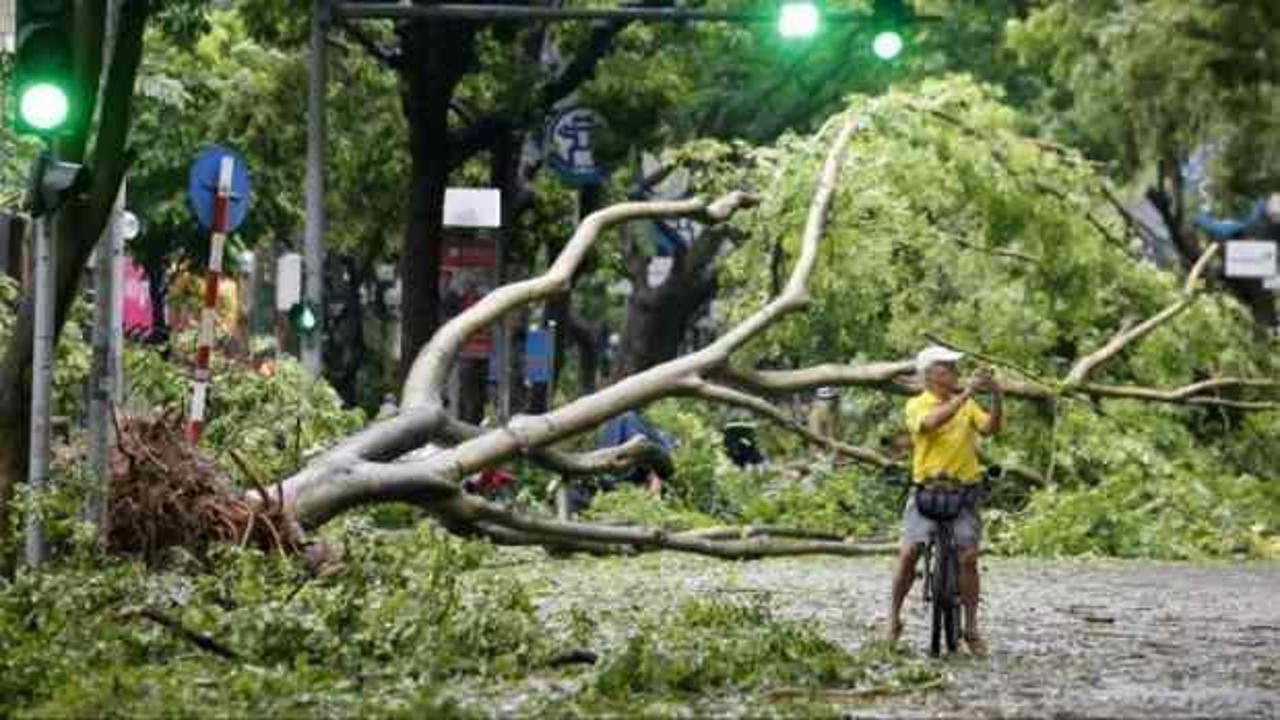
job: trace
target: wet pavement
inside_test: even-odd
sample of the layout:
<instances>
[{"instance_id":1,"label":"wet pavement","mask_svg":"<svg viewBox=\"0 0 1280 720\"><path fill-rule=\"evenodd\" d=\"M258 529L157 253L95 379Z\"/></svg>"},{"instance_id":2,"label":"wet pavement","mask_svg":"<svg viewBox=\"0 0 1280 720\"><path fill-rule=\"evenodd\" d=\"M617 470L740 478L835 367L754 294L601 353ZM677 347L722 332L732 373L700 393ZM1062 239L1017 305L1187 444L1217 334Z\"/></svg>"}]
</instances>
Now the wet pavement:
<instances>
[{"instance_id":1,"label":"wet pavement","mask_svg":"<svg viewBox=\"0 0 1280 720\"><path fill-rule=\"evenodd\" d=\"M936 661L948 679L939 689L859 701L838 707L838 714L875 717L1280 717L1280 563L1205 564L984 558L984 599L980 618L992 653L985 660L961 655ZM676 604L691 596L765 596L778 618L814 621L828 638L853 650L880 635L884 623L891 559L803 558L734 563L665 554L630 560L539 560L517 565L514 573L534 583L541 613L550 618L570 608L589 606L602 620L599 631L608 637L611 614L623 621L628 609L653 602ZM904 641L924 654L929 626L917 586L908 600ZM725 712L736 715L741 708L725 707Z\"/></svg>"}]
</instances>

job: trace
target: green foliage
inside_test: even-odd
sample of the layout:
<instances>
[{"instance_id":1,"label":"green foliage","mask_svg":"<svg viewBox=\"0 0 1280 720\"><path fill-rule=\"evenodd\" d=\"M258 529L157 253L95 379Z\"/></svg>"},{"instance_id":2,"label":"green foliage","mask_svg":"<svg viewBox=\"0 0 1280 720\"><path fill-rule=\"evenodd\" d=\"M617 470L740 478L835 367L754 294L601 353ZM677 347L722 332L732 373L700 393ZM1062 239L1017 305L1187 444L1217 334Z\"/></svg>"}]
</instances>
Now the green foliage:
<instances>
[{"instance_id":1,"label":"green foliage","mask_svg":"<svg viewBox=\"0 0 1280 720\"><path fill-rule=\"evenodd\" d=\"M92 319L92 307L81 297L72 304L67 320L62 329L55 352L57 361L54 367L53 414L74 419L83 417L87 409L87 396L85 385L91 365L91 350L88 340ZM16 322L17 312L21 301L20 288L14 280L6 275L0 274L0 347L6 346Z\"/></svg>"},{"instance_id":2,"label":"green foliage","mask_svg":"<svg viewBox=\"0 0 1280 720\"><path fill-rule=\"evenodd\" d=\"M1267 0L1221 3L1204 0L1152 0L1137 3L1118 0L1059 1L1039 3L1025 19L1010 24L1008 43L1027 67L1044 68L1053 86L1045 98L1046 124L1067 140L1091 148L1102 157L1117 160L1126 176L1142 175L1157 160L1180 160L1201 142L1219 142L1222 150L1215 172L1223 200L1272 190L1276 187L1275 154L1277 75L1273 59L1280 48L1274 29L1280 17L1276 4Z\"/></svg>"},{"instance_id":3,"label":"green foliage","mask_svg":"<svg viewBox=\"0 0 1280 720\"><path fill-rule=\"evenodd\" d=\"M784 687L791 688L848 687L889 684L908 687L939 679L938 673L906 658L900 651L873 645L853 654L816 633L809 624L776 619L765 600L748 603L695 599L642 621L619 653L611 658L597 674L592 691L603 699L635 701L635 697L698 694Z\"/></svg>"},{"instance_id":4,"label":"green foliage","mask_svg":"<svg viewBox=\"0 0 1280 720\"><path fill-rule=\"evenodd\" d=\"M768 367L801 367L829 361L868 361L912 356L932 334L1013 362L1043 378L1061 378L1071 361L1099 346L1124 324L1150 315L1177 299L1179 280L1129 256L1123 223L1099 192L1103 182L1093 165L1071 150L1023 136L1024 117L1002 103L998 92L964 77L948 77L873 98L853 98L848 111L862 122L846 162L814 276L812 304L744 348L740 363ZM1008 430L988 448L995 461L1051 470L1061 502L1024 501L1035 493L1009 491L999 500L1010 528L1037 521L1003 535L1018 550L1037 552L1097 552L1180 557L1264 550L1280 516L1270 497L1280 452L1266 421L1220 414L1217 431L1205 431L1215 416L1202 410L1110 402L1101 406L1010 403ZM718 301L727 322L737 322L765 302L776 279L763 272L777 251L794 260L816 177L831 131L814 137L786 136L770 147L749 149L700 144L700 186L745 185L766 193L763 207L735 221L753 237L726 260ZM1212 376L1274 377L1280 369L1269 346L1255 337L1248 313L1231 299L1213 293L1108 364L1096 378L1104 382L1174 387ZM740 500L706 504L718 518L775 523L797 518L832 529L859 523L858 515L891 520L894 510L877 505L875 481L815 475L816 493L793 483L757 484L753 493L732 490L742 480L695 455L695 484ZM1109 500L1133 499L1154 488L1177 497L1175 517L1141 537L1127 530L1110 539L1088 537L1093 524L1071 514L1077 510L1099 521L1115 507L1085 500L1110 487ZM854 443L874 445L901 431L900 403L869 392L851 391L850 422ZM1211 488L1206 500L1196 503L1198 482ZM1229 503L1235 510L1218 513L1214 502ZM740 157L731 167L715 158Z\"/></svg>"},{"instance_id":5,"label":"green foliage","mask_svg":"<svg viewBox=\"0 0 1280 720\"><path fill-rule=\"evenodd\" d=\"M1135 406L1117 406L1106 419L1080 408L1069 409L1059 421L1058 471L1082 479L1066 487L1053 486L1032 496L1028 505L1015 517L996 516L996 538L1005 551L1039 554L1078 554L1185 559L1226 556L1275 557L1280 554L1280 486L1271 478L1233 469L1229 449L1202 446L1190 453L1184 449L1197 446L1197 437L1173 415ZM1147 426L1142 434L1123 431L1140 423ZM1275 422L1275 413L1259 416L1255 422ZM1098 431L1111 427L1110 436Z\"/></svg>"},{"instance_id":6,"label":"green foliage","mask_svg":"<svg viewBox=\"0 0 1280 720\"><path fill-rule=\"evenodd\" d=\"M900 489L886 483L877 473L853 466L835 467L829 458L811 458L792 465L779 464L752 470L740 470L727 458L714 412L691 408L686 404L670 400L655 404L646 414L655 425L679 441L672 458L678 473L664 485L664 499L659 499L646 490L629 486L597 496L585 516L590 519L613 520L677 530L728 524L785 526L860 538L888 533L900 514ZM771 449L790 437L778 429L762 427L759 439L770 457L789 457Z\"/></svg>"},{"instance_id":7,"label":"green foliage","mask_svg":"<svg viewBox=\"0 0 1280 720\"><path fill-rule=\"evenodd\" d=\"M361 409L346 410L330 385L312 380L300 363L288 356L282 356L269 376L238 363L215 355L207 419L202 441L218 460L246 485L250 482L232 453L247 463L260 482L275 481L300 467L308 456L363 427L365 419ZM152 348L129 349L125 358L131 404L152 408L182 408L190 390L186 374Z\"/></svg>"},{"instance_id":8,"label":"green foliage","mask_svg":"<svg viewBox=\"0 0 1280 720\"><path fill-rule=\"evenodd\" d=\"M623 521L633 524L675 530L685 530L719 524L715 518L692 509L677 499L662 500L644 488L628 485L606 493L598 494L584 516L588 520Z\"/></svg>"},{"instance_id":9,"label":"green foliage","mask_svg":"<svg viewBox=\"0 0 1280 720\"><path fill-rule=\"evenodd\" d=\"M14 583L0 586L0 640L7 650L0 659L0 713L6 716L167 715L180 708L185 712L303 714L428 713L455 712L442 694L448 679L472 675L500 678L541 662L548 650L524 588L507 579L475 572L490 554L486 546L451 539L425 526L405 537L375 532L354 520L333 537L347 550L341 571L312 579L291 561L254 552L227 550L207 573L149 575L140 565L85 556L51 572L20 575ZM240 658L231 662L199 649L177 633L137 616L138 608L157 610L190 630L212 638Z\"/></svg>"}]
</instances>

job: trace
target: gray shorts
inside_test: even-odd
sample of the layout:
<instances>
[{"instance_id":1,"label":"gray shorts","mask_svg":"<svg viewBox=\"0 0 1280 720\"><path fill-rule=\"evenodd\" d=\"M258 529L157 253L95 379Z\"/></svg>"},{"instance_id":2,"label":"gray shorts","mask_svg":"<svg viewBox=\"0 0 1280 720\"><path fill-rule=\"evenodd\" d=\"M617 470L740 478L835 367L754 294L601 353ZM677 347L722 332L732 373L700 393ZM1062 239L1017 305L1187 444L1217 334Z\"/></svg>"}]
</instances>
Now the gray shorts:
<instances>
[{"instance_id":1,"label":"gray shorts","mask_svg":"<svg viewBox=\"0 0 1280 720\"><path fill-rule=\"evenodd\" d=\"M903 526L902 543L912 545L928 542L936 531L938 523L922 515L917 508L914 491L908 498L903 513ZM982 522L978 509L971 503L965 505L953 523L955 543L960 547L979 547L982 533Z\"/></svg>"}]
</instances>

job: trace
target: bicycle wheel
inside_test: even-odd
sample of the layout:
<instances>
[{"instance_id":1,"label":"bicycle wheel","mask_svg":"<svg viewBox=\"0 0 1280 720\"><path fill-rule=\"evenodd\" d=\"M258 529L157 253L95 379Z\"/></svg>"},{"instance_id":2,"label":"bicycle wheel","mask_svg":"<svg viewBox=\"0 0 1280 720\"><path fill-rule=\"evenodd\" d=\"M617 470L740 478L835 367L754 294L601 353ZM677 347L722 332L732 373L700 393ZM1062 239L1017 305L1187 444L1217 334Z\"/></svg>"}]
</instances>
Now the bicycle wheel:
<instances>
[{"instance_id":1,"label":"bicycle wheel","mask_svg":"<svg viewBox=\"0 0 1280 720\"><path fill-rule=\"evenodd\" d=\"M937 567L935 571L934 604L934 640L932 645L934 656L940 652L941 636L945 636L948 652L953 653L957 651L960 632L959 623L960 606L958 588L959 572L957 551L948 534L944 532L937 553Z\"/></svg>"},{"instance_id":2,"label":"bicycle wheel","mask_svg":"<svg viewBox=\"0 0 1280 720\"><path fill-rule=\"evenodd\" d=\"M936 657L940 655L946 603L945 586L943 582L945 576L943 559L945 555L942 548L931 545L927 558L928 576L928 593L931 597L931 614L930 655Z\"/></svg>"}]
</instances>

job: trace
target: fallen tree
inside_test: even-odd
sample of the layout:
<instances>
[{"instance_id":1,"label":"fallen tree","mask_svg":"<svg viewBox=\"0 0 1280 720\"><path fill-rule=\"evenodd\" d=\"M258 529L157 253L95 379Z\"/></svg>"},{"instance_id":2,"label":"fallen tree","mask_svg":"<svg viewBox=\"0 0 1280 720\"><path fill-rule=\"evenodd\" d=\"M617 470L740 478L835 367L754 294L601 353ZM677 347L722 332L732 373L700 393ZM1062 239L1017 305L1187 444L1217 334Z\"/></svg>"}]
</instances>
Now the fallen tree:
<instances>
[{"instance_id":1,"label":"fallen tree","mask_svg":"<svg viewBox=\"0 0 1280 720\"><path fill-rule=\"evenodd\" d=\"M820 385L854 385L901 393L916 392L911 363L905 360L855 365L832 364L792 371L747 370L732 367L733 354L772 325L810 305L810 283L841 171L849 165L848 145L860 125L850 113L818 134L831 142L810 202L797 259L781 292L707 346L625 378L612 385L543 414L516 417L504 426L485 430L459 421L443 405L442 390L466 337L509 312L569 290L573 276L592 244L608 229L626 221L667 217L689 217L710 225L726 222L761 201L757 195L735 190L711 202L703 199L619 204L587 216L546 274L501 287L444 326L418 353L404 385L401 415L359 432L311 461L304 469L264 492L247 493L250 503L275 496L302 529L315 529L348 509L377 502L406 501L422 507L453 533L487 538L501 544L540 545L595 552L627 552L668 549L726 558L750 558L817 553L851 555L890 551L885 545L865 546L824 537L797 537L794 531L772 535L767 528L688 533L563 521L526 514L463 492L460 484L467 475L521 457L567 474L615 470L638 462L654 449L641 441L591 453L564 452L554 446L587 432L617 414L667 397L686 396L747 409L856 461L886 468L895 462L878 452L812 434L767 399L767 395L811 389ZM1215 378L1177 389L1090 383L1090 375L1159 325L1170 321L1199 297L1202 274L1214 258L1211 250L1200 259L1178 301L1148 320L1119 332L1099 349L1080 358L1064 379L1052 381L1034 376L1002 382L1010 396L1043 403L1071 397L1126 398L1169 403L1213 405L1249 410L1277 408L1273 400L1237 400L1220 394L1236 388L1275 390L1274 381L1239 378ZM429 443L441 449L423 458L419 450ZM1035 471L1023 471L1031 479L1040 479Z\"/></svg>"}]
</instances>

